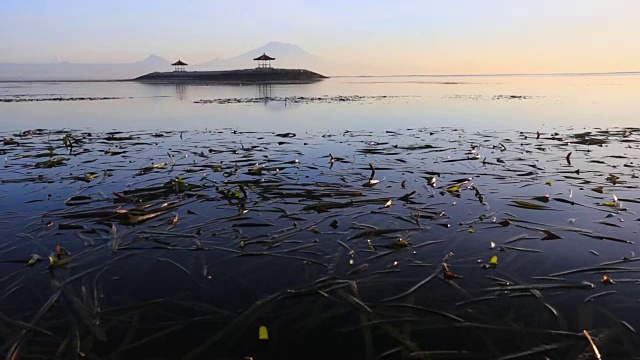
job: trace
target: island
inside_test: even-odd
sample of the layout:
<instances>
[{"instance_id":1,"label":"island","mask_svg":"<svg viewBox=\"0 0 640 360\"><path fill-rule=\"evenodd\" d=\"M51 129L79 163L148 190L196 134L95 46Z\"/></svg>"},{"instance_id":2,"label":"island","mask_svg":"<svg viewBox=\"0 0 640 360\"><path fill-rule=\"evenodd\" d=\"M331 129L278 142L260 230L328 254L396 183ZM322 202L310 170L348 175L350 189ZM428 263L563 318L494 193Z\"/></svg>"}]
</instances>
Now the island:
<instances>
[{"instance_id":1,"label":"island","mask_svg":"<svg viewBox=\"0 0 640 360\"><path fill-rule=\"evenodd\" d=\"M220 71L183 71L161 72L155 72L144 75L133 80L143 82L168 83L196 83L205 82L209 83L213 82L220 83L305 83L319 81L329 77L304 69L290 69L263 67L258 68Z\"/></svg>"}]
</instances>

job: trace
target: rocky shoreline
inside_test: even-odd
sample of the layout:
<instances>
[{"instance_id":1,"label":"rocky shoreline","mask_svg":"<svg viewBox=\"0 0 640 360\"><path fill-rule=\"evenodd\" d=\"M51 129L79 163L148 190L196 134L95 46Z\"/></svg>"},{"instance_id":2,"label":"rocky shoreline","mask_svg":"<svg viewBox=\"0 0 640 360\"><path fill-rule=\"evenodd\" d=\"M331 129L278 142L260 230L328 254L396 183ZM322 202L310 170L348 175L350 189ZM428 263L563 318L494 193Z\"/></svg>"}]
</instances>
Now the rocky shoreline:
<instances>
[{"instance_id":1,"label":"rocky shoreline","mask_svg":"<svg viewBox=\"0 0 640 360\"><path fill-rule=\"evenodd\" d=\"M328 78L326 76L304 69L291 69L257 68L255 69L246 69L222 71L188 71L156 72L147 74L134 79L134 81L147 82L174 83L198 83L205 82L228 83L300 83L313 82Z\"/></svg>"}]
</instances>

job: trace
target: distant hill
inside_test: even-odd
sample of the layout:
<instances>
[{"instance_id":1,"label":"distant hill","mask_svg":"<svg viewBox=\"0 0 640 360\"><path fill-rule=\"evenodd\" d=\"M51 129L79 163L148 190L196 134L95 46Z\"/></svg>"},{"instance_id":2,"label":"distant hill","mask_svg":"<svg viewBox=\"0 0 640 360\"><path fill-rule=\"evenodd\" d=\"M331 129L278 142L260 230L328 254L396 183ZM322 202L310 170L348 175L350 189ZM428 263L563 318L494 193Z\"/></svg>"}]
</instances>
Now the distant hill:
<instances>
[{"instance_id":1,"label":"distant hill","mask_svg":"<svg viewBox=\"0 0 640 360\"><path fill-rule=\"evenodd\" d=\"M158 56L152 55L142 61L130 63L110 63L100 64L63 62L55 63L33 64L5 63L0 63L0 80L102 80L127 79L139 76L146 73L157 71L166 71L171 69L170 62Z\"/></svg>"},{"instance_id":2,"label":"distant hill","mask_svg":"<svg viewBox=\"0 0 640 360\"><path fill-rule=\"evenodd\" d=\"M0 63L0 81L5 80L108 80L131 79L153 72L161 72L172 71L171 61L155 55L151 55L142 61L127 63L106 63L102 64L61 62L37 64ZM186 71L211 71L255 68L257 64L253 59L265 53L277 59L271 63L275 68L304 69L330 76L335 75L364 74L375 73L377 69L370 65L364 64L349 64L331 61L314 55L293 44L277 42L271 42L263 46L230 58L210 60L204 63L194 64L187 58L181 59L189 64Z\"/></svg>"}]
</instances>

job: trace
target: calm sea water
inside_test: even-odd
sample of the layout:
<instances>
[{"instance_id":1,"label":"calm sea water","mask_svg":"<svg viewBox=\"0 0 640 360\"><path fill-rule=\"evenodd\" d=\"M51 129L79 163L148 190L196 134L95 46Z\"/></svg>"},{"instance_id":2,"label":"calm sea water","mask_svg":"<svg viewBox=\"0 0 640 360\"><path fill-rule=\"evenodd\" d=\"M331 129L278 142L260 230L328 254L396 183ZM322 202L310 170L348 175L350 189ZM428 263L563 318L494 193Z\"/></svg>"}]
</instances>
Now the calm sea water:
<instances>
[{"instance_id":1,"label":"calm sea water","mask_svg":"<svg viewBox=\"0 0 640 360\"><path fill-rule=\"evenodd\" d=\"M632 126L640 116L640 109L635 105L640 91L640 76L620 76L422 77L388 77L366 78L352 77L332 78L314 84L219 86L151 85L132 82L54 82L0 83L0 99L102 98L106 97L117 98L108 100L51 101L0 103L0 131L11 131L35 128L62 128L104 130L179 130L230 128L245 131L326 131L367 129L372 130L400 129L410 127L436 127L449 126L475 130L512 129L527 131L548 130L555 126L588 127ZM295 104L269 100L269 98L355 96L366 97L358 101L315 101ZM255 103L199 104L194 101L229 98L264 99Z\"/></svg>"},{"instance_id":2,"label":"calm sea water","mask_svg":"<svg viewBox=\"0 0 640 360\"><path fill-rule=\"evenodd\" d=\"M415 77L335 78L312 84L208 86L149 85L132 82L46 82L0 83L0 271L1 353L8 358L77 358L79 350L89 358L256 358L477 358L592 358L593 351L582 331L588 329L606 359L636 357L640 348L638 215L640 211L639 114L640 76L525 76L521 77ZM269 327L271 338L265 351L257 336L260 325Z\"/></svg>"}]
</instances>

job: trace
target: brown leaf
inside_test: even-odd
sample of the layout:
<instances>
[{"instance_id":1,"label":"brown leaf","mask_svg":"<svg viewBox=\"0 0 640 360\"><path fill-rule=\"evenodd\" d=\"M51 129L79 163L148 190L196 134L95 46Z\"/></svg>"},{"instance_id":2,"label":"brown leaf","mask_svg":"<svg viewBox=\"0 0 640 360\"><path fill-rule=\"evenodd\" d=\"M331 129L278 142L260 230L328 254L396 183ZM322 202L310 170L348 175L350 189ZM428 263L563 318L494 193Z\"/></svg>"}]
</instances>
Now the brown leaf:
<instances>
[{"instance_id":1,"label":"brown leaf","mask_svg":"<svg viewBox=\"0 0 640 360\"><path fill-rule=\"evenodd\" d=\"M563 239L560 236L548 230L544 230L542 231L545 235L546 236L541 239L543 240L548 240Z\"/></svg>"},{"instance_id":2,"label":"brown leaf","mask_svg":"<svg viewBox=\"0 0 640 360\"><path fill-rule=\"evenodd\" d=\"M443 274L443 276L444 278L449 280L458 279L462 278L462 276L456 274L450 271L445 271Z\"/></svg>"}]
</instances>

